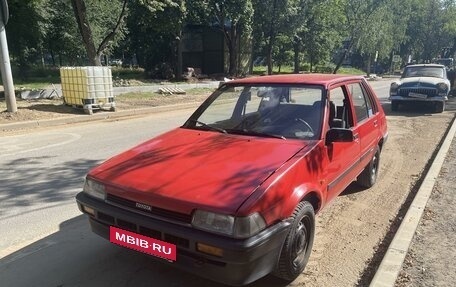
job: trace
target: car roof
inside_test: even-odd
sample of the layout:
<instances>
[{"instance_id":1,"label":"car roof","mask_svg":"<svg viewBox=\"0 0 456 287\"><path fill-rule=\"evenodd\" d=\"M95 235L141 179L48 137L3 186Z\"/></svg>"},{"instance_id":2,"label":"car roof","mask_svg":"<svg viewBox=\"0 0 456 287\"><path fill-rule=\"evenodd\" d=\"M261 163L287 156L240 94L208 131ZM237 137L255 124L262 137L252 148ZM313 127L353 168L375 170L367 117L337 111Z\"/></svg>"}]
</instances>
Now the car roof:
<instances>
[{"instance_id":1,"label":"car roof","mask_svg":"<svg viewBox=\"0 0 456 287\"><path fill-rule=\"evenodd\" d=\"M412 65L407 65L406 68L413 67L432 67L445 68L445 66L440 64L416 64Z\"/></svg>"},{"instance_id":2,"label":"car roof","mask_svg":"<svg viewBox=\"0 0 456 287\"><path fill-rule=\"evenodd\" d=\"M297 84L320 85L325 86L325 87L342 82L353 80L365 79L363 76L350 75L330 74L286 74L282 75L275 75L263 76L251 77L229 81L226 83L230 85L243 84Z\"/></svg>"}]
</instances>

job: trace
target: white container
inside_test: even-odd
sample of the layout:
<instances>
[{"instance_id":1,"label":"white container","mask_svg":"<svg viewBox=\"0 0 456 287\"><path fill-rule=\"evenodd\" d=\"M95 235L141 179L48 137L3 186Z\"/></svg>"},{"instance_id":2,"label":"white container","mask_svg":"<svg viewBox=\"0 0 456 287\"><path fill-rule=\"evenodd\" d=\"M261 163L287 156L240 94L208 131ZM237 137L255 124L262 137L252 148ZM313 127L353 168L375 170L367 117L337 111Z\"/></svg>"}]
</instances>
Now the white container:
<instances>
[{"instance_id":1,"label":"white container","mask_svg":"<svg viewBox=\"0 0 456 287\"><path fill-rule=\"evenodd\" d=\"M113 90L111 68L102 66L88 66L84 67L60 67L60 73L63 97L66 104L78 107L82 107L87 114L92 114L94 109L109 109L115 112L115 104Z\"/></svg>"}]
</instances>

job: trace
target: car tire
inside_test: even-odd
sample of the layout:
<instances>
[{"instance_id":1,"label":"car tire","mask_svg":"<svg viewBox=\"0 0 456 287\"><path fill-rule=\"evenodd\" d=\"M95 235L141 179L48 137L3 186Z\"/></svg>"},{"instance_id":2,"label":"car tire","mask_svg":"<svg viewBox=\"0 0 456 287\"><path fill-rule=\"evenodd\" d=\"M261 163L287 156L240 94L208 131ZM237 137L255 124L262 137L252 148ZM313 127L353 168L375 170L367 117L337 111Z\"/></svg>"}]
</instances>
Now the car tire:
<instances>
[{"instance_id":1,"label":"car tire","mask_svg":"<svg viewBox=\"0 0 456 287\"><path fill-rule=\"evenodd\" d=\"M277 266L273 274L277 277L286 281L294 281L303 271L308 261L313 245L315 230L315 212L313 206L308 202L299 202L290 219L292 223L288 234L283 245Z\"/></svg>"},{"instance_id":2,"label":"car tire","mask_svg":"<svg viewBox=\"0 0 456 287\"><path fill-rule=\"evenodd\" d=\"M438 113L442 113L444 111L445 107L445 102L436 102L435 105L435 112Z\"/></svg>"},{"instance_id":3,"label":"car tire","mask_svg":"<svg viewBox=\"0 0 456 287\"><path fill-rule=\"evenodd\" d=\"M399 104L398 101L394 101L396 100L392 101L391 102L391 111L396 112L394 111L398 111Z\"/></svg>"},{"instance_id":4,"label":"car tire","mask_svg":"<svg viewBox=\"0 0 456 287\"><path fill-rule=\"evenodd\" d=\"M357 180L357 184L366 189L371 187L375 184L377 179L380 160L380 148L377 146L375 153L368 165L367 165L358 177Z\"/></svg>"}]
</instances>

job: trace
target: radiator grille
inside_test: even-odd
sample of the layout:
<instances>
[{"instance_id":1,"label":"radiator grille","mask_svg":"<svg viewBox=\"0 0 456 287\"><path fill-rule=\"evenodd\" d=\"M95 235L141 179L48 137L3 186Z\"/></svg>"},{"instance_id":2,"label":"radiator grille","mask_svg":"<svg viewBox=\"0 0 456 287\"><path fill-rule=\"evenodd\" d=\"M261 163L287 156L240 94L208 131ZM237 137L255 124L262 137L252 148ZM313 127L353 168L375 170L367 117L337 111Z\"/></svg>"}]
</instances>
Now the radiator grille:
<instances>
[{"instance_id":1,"label":"radiator grille","mask_svg":"<svg viewBox=\"0 0 456 287\"><path fill-rule=\"evenodd\" d=\"M107 194L107 201L116 205L130 209L132 209L154 216L162 217L163 218L185 223L191 223L191 215L176 212L156 207L151 206L151 210L147 210L136 207L136 202L134 201L119 197L111 194Z\"/></svg>"},{"instance_id":2,"label":"radiator grille","mask_svg":"<svg viewBox=\"0 0 456 287\"><path fill-rule=\"evenodd\" d=\"M405 97L409 97L409 94L410 92L415 93L427 95L428 97L432 97L437 96L437 89L433 88L401 88L399 94L401 96Z\"/></svg>"}]
</instances>

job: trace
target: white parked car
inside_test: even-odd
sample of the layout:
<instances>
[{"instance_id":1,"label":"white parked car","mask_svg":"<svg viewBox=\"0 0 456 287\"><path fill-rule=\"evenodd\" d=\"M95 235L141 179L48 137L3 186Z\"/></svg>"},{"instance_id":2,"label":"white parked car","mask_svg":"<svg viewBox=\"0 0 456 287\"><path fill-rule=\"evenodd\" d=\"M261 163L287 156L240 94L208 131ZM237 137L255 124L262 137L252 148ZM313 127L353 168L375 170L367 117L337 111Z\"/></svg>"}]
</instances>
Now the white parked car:
<instances>
[{"instance_id":1,"label":"white parked car","mask_svg":"<svg viewBox=\"0 0 456 287\"><path fill-rule=\"evenodd\" d=\"M447 77L447 71L445 66L437 64L419 64L417 65L410 65L405 67L400 80L392 83L390 89L390 93L391 107L392 111L397 111L400 104L405 105L411 102L427 102L433 105L435 111L440 113L444 111L445 107L445 103L448 99L451 85L449 80Z\"/></svg>"}]
</instances>

